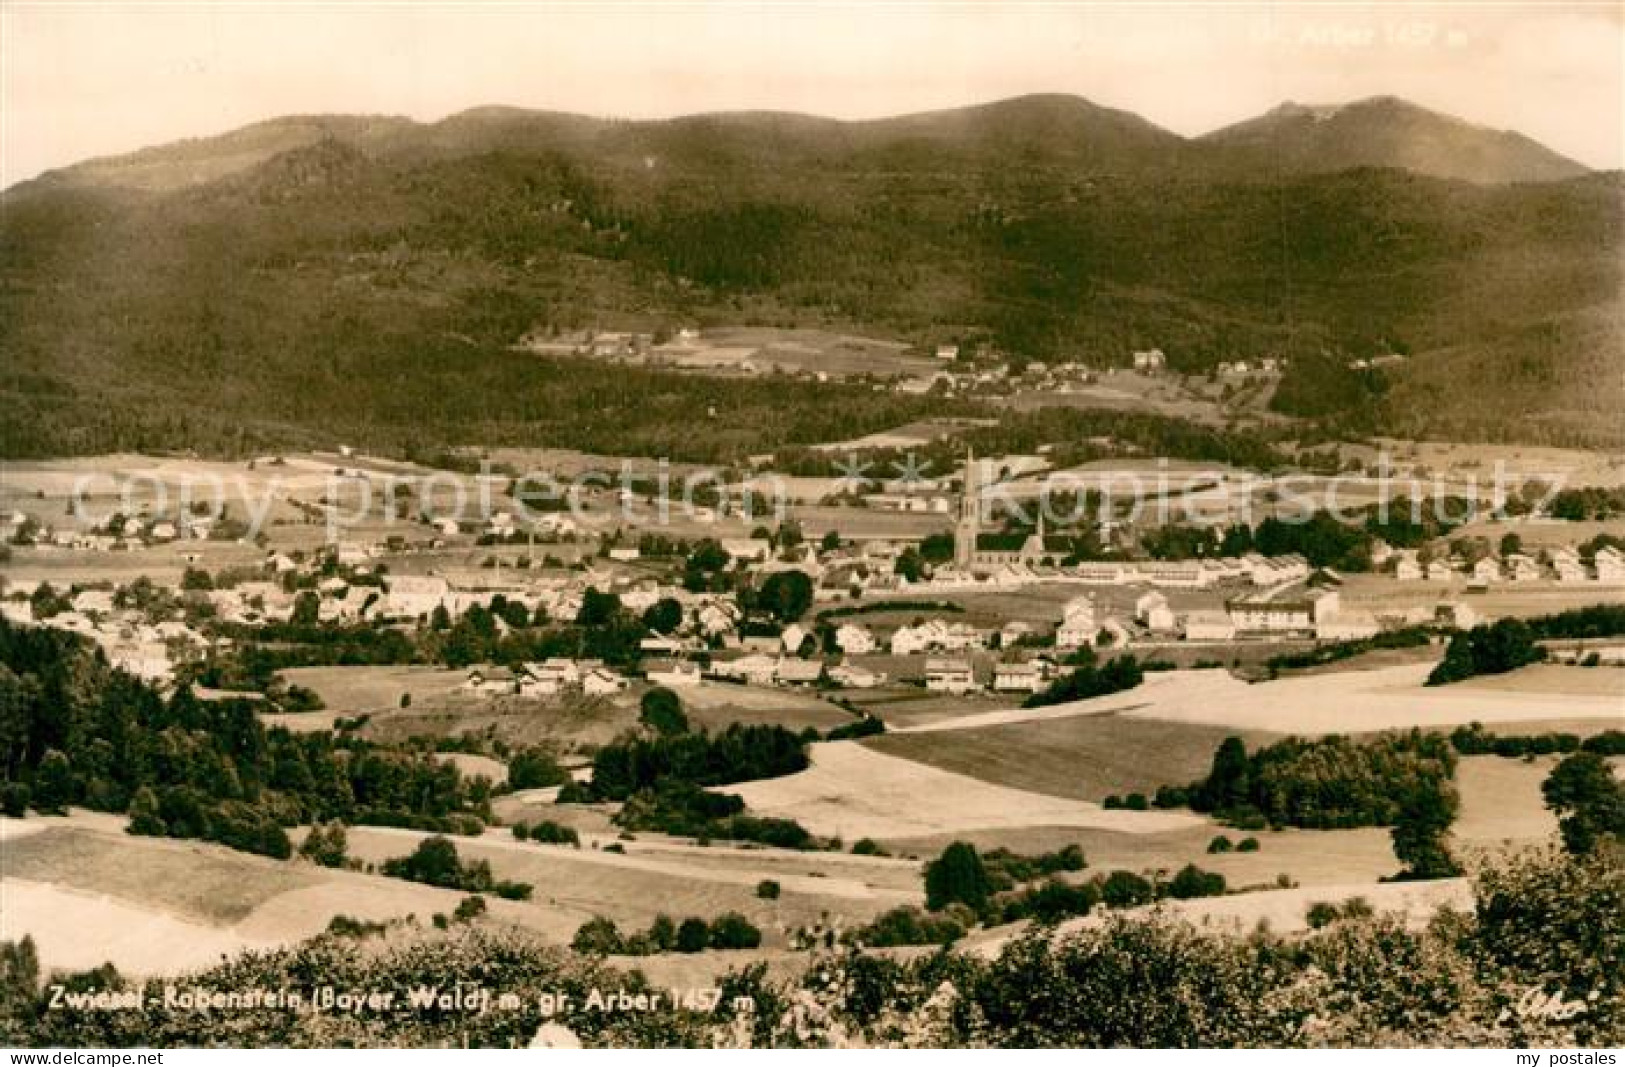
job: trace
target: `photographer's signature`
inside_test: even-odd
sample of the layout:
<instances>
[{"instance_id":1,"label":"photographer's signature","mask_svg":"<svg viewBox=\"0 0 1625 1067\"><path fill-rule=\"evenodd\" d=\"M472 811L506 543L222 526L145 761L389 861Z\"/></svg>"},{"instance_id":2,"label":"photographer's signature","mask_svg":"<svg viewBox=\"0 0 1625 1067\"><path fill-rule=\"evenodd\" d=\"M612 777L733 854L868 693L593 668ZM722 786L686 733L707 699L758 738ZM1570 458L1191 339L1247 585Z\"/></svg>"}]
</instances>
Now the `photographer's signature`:
<instances>
[{"instance_id":1,"label":"photographer's signature","mask_svg":"<svg viewBox=\"0 0 1625 1067\"><path fill-rule=\"evenodd\" d=\"M1588 1005L1585 1000L1565 1000L1561 995L1550 993L1538 987L1531 987L1526 989L1513 1006L1502 1013L1501 1022L1515 1016L1521 1019L1537 1019L1560 1022L1570 1020L1586 1013Z\"/></svg>"}]
</instances>

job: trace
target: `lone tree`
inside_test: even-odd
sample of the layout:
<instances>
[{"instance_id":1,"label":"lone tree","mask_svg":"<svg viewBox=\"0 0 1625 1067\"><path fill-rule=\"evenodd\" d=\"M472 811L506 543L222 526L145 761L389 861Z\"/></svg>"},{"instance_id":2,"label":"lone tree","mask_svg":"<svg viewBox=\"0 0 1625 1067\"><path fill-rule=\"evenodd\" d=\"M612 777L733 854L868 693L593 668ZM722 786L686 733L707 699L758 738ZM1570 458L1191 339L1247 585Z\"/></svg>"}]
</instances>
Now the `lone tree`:
<instances>
[{"instance_id":1,"label":"lone tree","mask_svg":"<svg viewBox=\"0 0 1625 1067\"><path fill-rule=\"evenodd\" d=\"M1399 808L1391 835L1395 855L1405 866L1399 877L1406 880L1423 880L1458 876L1462 870L1448 849L1448 832L1459 808L1459 798L1448 782L1431 781L1418 784L1400 796Z\"/></svg>"},{"instance_id":2,"label":"lone tree","mask_svg":"<svg viewBox=\"0 0 1625 1067\"><path fill-rule=\"evenodd\" d=\"M300 847L299 854L320 866L342 869L347 865L347 835L343 823L336 822L325 825L318 823L312 827Z\"/></svg>"},{"instance_id":3,"label":"lone tree","mask_svg":"<svg viewBox=\"0 0 1625 1067\"><path fill-rule=\"evenodd\" d=\"M991 883L986 870L974 846L965 842L956 841L948 846L939 858L927 864L924 875L928 909L936 911L955 903L962 903L978 911L984 907L991 893Z\"/></svg>"},{"instance_id":4,"label":"lone tree","mask_svg":"<svg viewBox=\"0 0 1625 1067\"><path fill-rule=\"evenodd\" d=\"M786 570L773 573L765 579L756 597L757 606L781 623L789 623L799 619L813 603L813 586L808 574L799 570Z\"/></svg>"},{"instance_id":5,"label":"lone tree","mask_svg":"<svg viewBox=\"0 0 1625 1067\"><path fill-rule=\"evenodd\" d=\"M710 929L707 923L702 919L691 917L683 921L678 929L675 943L677 951L684 953L696 953L704 950L710 945Z\"/></svg>"},{"instance_id":6,"label":"lone tree","mask_svg":"<svg viewBox=\"0 0 1625 1067\"><path fill-rule=\"evenodd\" d=\"M508 783L514 790L521 790L563 785L570 781L570 775L557 761L550 749L539 746L532 746L513 754L508 763Z\"/></svg>"},{"instance_id":7,"label":"lone tree","mask_svg":"<svg viewBox=\"0 0 1625 1067\"><path fill-rule=\"evenodd\" d=\"M1208 779L1202 788L1204 804L1209 810L1221 812L1233 811L1248 805L1250 796L1250 765L1244 742L1239 737L1231 736L1224 739L1216 750Z\"/></svg>"},{"instance_id":8,"label":"lone tree","mask_svg":"<svg viewBox=\"0 0 1625 1067\"><path fill-rule=\"evenodd\" d=\"M680 697L669 688L655 687L643 695L641 702L640 722L664 736L670 737L686 733L690 726L683 710Z\"/></svg>"},{"instance_id":9,"label":"lone tree","mask_svg":"<svg viewBox=\"0 0 1625 1067\"><path fill-rule=\"evenodd\" d=\"M641 618L645 626L651 630L664 634L669 634L677 630L683 622L684 612L681 603L673 598L665 597L648 607Z\"/></svg>"},{"instance_id":10,"label":"lone tree","mask_svg":"<svg viewBox=\"0 0 1625 1067\"><path fill-rule=\"evenodd\" d=\"M1625 843L1625 785L1615 777L1609 764L1600 754L1593 752L1578 752L1561 761L1542 785L1546 806L1558 816L1560 832L1567 850L1576 855L1586 855L1594 852L1603 842Z\"/></svg>"},{"instance_id":11,"label":"lone tree","mask_svg":"<svg viewBox=\"0 0 1625 1067\"><path fill-rule=\"evenodd\" d=\"M464 873L455 844L442 835L435 835L422 840L411 855L386 861L383 870L388 875L443 888L460 888L464 880Z\"/></svg>"}]
</instances>

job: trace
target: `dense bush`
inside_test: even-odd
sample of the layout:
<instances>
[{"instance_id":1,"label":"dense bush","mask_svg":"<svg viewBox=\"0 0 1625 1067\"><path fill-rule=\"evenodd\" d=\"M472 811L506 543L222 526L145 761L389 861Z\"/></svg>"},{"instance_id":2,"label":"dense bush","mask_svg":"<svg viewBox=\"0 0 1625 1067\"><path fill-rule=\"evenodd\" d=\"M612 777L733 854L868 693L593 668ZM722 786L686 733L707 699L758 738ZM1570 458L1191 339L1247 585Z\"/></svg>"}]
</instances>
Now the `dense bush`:
<instances>
[{"instance_id":1,"label":"dense bush","mask_svg":"<svg viewBox=\"0 0 1625 1067\"><path fill-rule=\"evenodd\" d=\"M1056 851L1034 855L1018 854L1002 848L990 850L980 856L992 889L1003 890L1015 885L1058 873L1082 871L1086 866L1086 860L1080 845L1073 844Z\"/></svg>"},{"instance_id":2,"label":"dense bush","mask_svg":"<svg viewBox=\"0 0 1625 1067\"><path fill-rule=\"evenodd\" d=\"M853 722L840 725L829 730L824 737L826 741L851 740L886 733L885 722L872 714L866 714Z\"/></svg>"},{"instance_id":3,"label":"dense bush","mask_svg":"<svg viewBox=\"0 0 1625 1067\"><path fill-rule=\"evenodd\" d=\"M626 737L601 749L594 758L591 788L599 798L623 801L635 793L668 779L709 786L783 776L804 770L809 764L801 737L779 725L733 724L714 736L704 731L657 737Z\"/></svg>"},{"instance_id":4,"label":"dense bush","mask_svg":"<svg viewBox=\"0 0 1625 1067\"><path fill-rule=\"evenodd\" d=\"M1080 666L1058 678L1046 689L1031 696L1023 703L1023 707L1040 707L1106 695L1136 687L1143 681L1143 668L1132 656L1123 656L1114 658L1103 666Z\"/></svg>"},{"instance_id":5,"label":"dense bush","mask_svg":"<svg viewBox=\"0 0 1625 1067\"><path fill-rule=\"evenodd\" d=\"M1214 813L1244 828L1257 828L1254 822L1278 826L1323 829L1394 825L1404 798L1420 790L1449 793L1456 758L1449 743L1440 735L1415 730L1358 741L1337 734L1313 740L1290 738L1265 746L1249 754L1240 738L1229 737L1218 746L1209 776L1186 791L1192 809Z\"/></svg>"},{"instance_id":6,"label":"dense bush","mask_svg":"<svg viewBox=\"0 0 1625 1067\"><path fill-rule=\"evenodd\" d=\"M348 865L346 830L342 823L313 825L300 845L299 855L321 866L342 869Z\"/></svg>"},{"instance_id":7,"label":"dense bush","mask_svg":"<svg viewBox=\"0 0 1625 1067\"><path fill-rule=\"evenodd\" d=\"M664 779L656 787L644 789L628 799L614 820L628 830L646 830L701 839L750 841L786 849L808 849L818 844L809 832L794 820L746 815L743 801L735 795L713 792L681 779Z\"/></svg>"},{"instance_id":8,"label":"dense bush","mask_svg":"<svg viewBox=\"0 0 1625 1067\"><path fill-rule=\"evenodd\" d=\"M1526 620L1532 634L1540 639L1581 639L1611 637L1625 635L1625 604L1597 604Z\"/></svg>"},{"instance_id":9,"label":"dense bush","mask_svg":"<svg viewBox=\"0 0 1625 1067\"><path fill-rule=\"evenodd\" d=\"M569 773L559 764L553 752L546 747L530 747L514 753L508 760L508 785L514 790L524 790L564 785L571 780Z\"/></svg>"},{"instance_id":10,"label":"dense bush","mask_svg":"<svg viewBox=\"0 0 1625 1067\"><path fill-rule=\"evenodd\" d=\"M1575 854L1587 854L1602 848L1625 848L1625 784L1615 774L1607 760L1593 752L1582 752L1567 757L1557 765L1541 787L1546 804L1559 818L1559 829L1566 848Z\"/></svg>"},{"instance_id":11,"label":"dense bush","mask_svg":"<svg viewBox=\"0 0 1625 1067\"><path fill-rule=\"evenodd\" d=\"M1042 923L1054 923L1070 917L1086 915L1102 902L1100 879L1078 884L1067 883L1057 878L1049 878L1036 885L1026 887L1016 893L1003 895L997 900L999 921L1007 923L1031 918Z\"/></svg>"},{"instance_id":12,"label":"dense bush","mask_svg":"<svg viewBox=\"0 0 1625 1067\"><path fill-rule=\"evenodd\" d=\"M873 948L913 945L947 945L963 937L975 922L975 915L964 907L952 907L940 912L927 912L917 907L904 905L885 912L867 924L848 933L845 939L850 943Z\"/></svg>"},{"instance_id":13,"label":"dense bush","mask_svg":"<svg viewBox=\"0 0 1625 1067\"><path fill-rule=\"evenodd\" d=\"M543 844L564 844L580 847L579 833L575 829L551 820L542 820L536 823L518 822L512 828L512 833L516 838Z\"/></svg>"},{"instance_id":14,"label":"dense bush","mask_svg":"<svg viewBox=\"0 0 1625 1067\"><path fill-rule=\"evenodd\" d=\"M1279 654L1266 660L1264 665L1272 671L1307 668L1341 661L1375 650L1426 646L1431 641L1431 632L1425 627L1414 626L1382 632L1367 638L1322 643L1307 649Z\"/></svg>"},{"instance_id":15,"label":"dense bush","mask_svg":"<svg viewBox=\"0 0 1625 1067\"><path fill-rule=\"evenodd\" d=\"M677 924L667 915L658 915L646 931L627 935L622 933L611 919L596 917L581 925L572 939L572 949L580 954L596 956L613 955L643 956L666 952L696 953L706 949L741 950L757 948L761 943L761 931L737 912L726 912L709 923L700 918L690 917Z\"/></svg>"},{"instance_id":16,"label":"dense bush","mask_svg":"<svg viewBox=\"0 0 1625 1067\"><path fill-rule=\"evenodd\" d=\"M407 856L388 859L381 866L382 874L438 887L477 893L491 892L508 899L530 899L532 887L525 883L495 880L487 860L462 862L452 841L442 836L432 836L422 840L414 852Z\"/></svg>"},{"instance_id":17,"label":"dense bush","mask_svg":"<svg viewBox=\"0 0 1625 1067\"><path fill-rule=\"evenodd\" d=\"M1427 680L1427 685L1443 685L1480 675L1505 673L1546 658L1546 650L1536 642L1536 633L1529 623L1522 620L1508 618L1486 625L1480 625L1452 637L1442 661L1433 669Z\"/></svg>"},{"instance_id":18,"label":"dense bush","mask_svg":"<svg viewBox=\"0 0 1625 1067\"><path fill-rule=\"evenodd\" d=\"M1203 871L1190 863L1177 872L1165 887L1167 895L1175 899L1191 899L1203 897L1223 895L1226 891L1226 880L1222 875L1212 872Z\"/></svg>"},{"instance_id":19,"label":"dense bush","mask_svg":"<svg viewBox=\"0 0 1625 1067\"><path fill-rule=\"evenodd\" d=\"M686 733L690 726L683 709L680 697L671 689L657 686L644 694L640 703L640 723L664 738Z\"/></svg>"},{"instance_id":20,"label":"dense bush","mask_svg":"<svg viewBox=\"0 0 1625 1067\"><path fill-rule=\"evenodd\" d=\"M956 841L945 848L940 856L926 864L924 874L927 907L934 912L953 904L963 904L975 911L982 910L994 889L993 883L975 847L969 843Z\"/></svg>"}]
</instances>

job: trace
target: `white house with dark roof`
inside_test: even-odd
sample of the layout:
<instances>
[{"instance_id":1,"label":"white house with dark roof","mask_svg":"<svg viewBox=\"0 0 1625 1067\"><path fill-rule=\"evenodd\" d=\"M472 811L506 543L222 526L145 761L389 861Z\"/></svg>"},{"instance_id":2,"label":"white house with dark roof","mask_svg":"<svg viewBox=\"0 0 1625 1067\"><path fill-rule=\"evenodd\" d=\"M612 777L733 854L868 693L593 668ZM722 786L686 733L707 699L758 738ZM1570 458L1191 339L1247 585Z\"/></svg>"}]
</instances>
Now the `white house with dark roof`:
<instances>
[{"instance_id":1,"label":"white house with dark roof","mask_svg":"<svg viewBox=\"0 0 1625 1067\"><path fill-rule=\"evenodd\" d=\"M957 658L938 658L934 657L927 660L925 667L925 684L928 691L955 694L964 694L970 692L976 688L974 672L969 661Z\"/></svg>"}]
</instances>

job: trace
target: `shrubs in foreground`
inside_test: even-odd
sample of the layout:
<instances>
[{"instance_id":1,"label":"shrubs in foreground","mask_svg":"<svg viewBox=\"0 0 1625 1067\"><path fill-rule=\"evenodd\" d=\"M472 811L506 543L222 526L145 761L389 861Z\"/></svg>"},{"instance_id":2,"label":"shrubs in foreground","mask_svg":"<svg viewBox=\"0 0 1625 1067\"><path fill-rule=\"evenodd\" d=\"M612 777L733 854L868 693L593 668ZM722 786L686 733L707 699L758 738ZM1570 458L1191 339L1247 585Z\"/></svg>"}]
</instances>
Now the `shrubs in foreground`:
<instances>
[{"instance_id":1,"label":"shrubs in foreground","mask_svg":"<svg viewBox=\"0 0 1625 1067\"><path fill-rule=\"evenodd\" d=\"M1441 912L1424 928L1345 904L1323 928L1296 937L1205 930L1167 916L1115 916L1075 932L1035 929L988 958L944 950L903 960L847 949L821 956L794 978L776 981L757 963L721 978L719 1004L620 1012L591 1007L590 994L655 992L642 977L540 943L524 931L463 925L366 944L325 935L286 949L246 954L185 979L150 979L145 1012L49 1010L31 944L0 944L0 1034L11 1044L39 1047L234 1046L525 1046L545 1022L557 1025L588 1046L645 1047L968 1047L1603 1047L1625 1043L1625 870L1618 852L1580 857L1546 849L1502 862L1475 878L1476 913ZM302 988L313 974L333 988L391 992L404 1004L414 992L472 986L514 996L511 1011L295 1012L276 1006L221 1013L165 1004L164 984L229 989ZM66 979L71 988L135 989L143 986L108 969ZM545 993L571 997L555 1015L541 1013Z\"/></svg>"}]
</instances>

